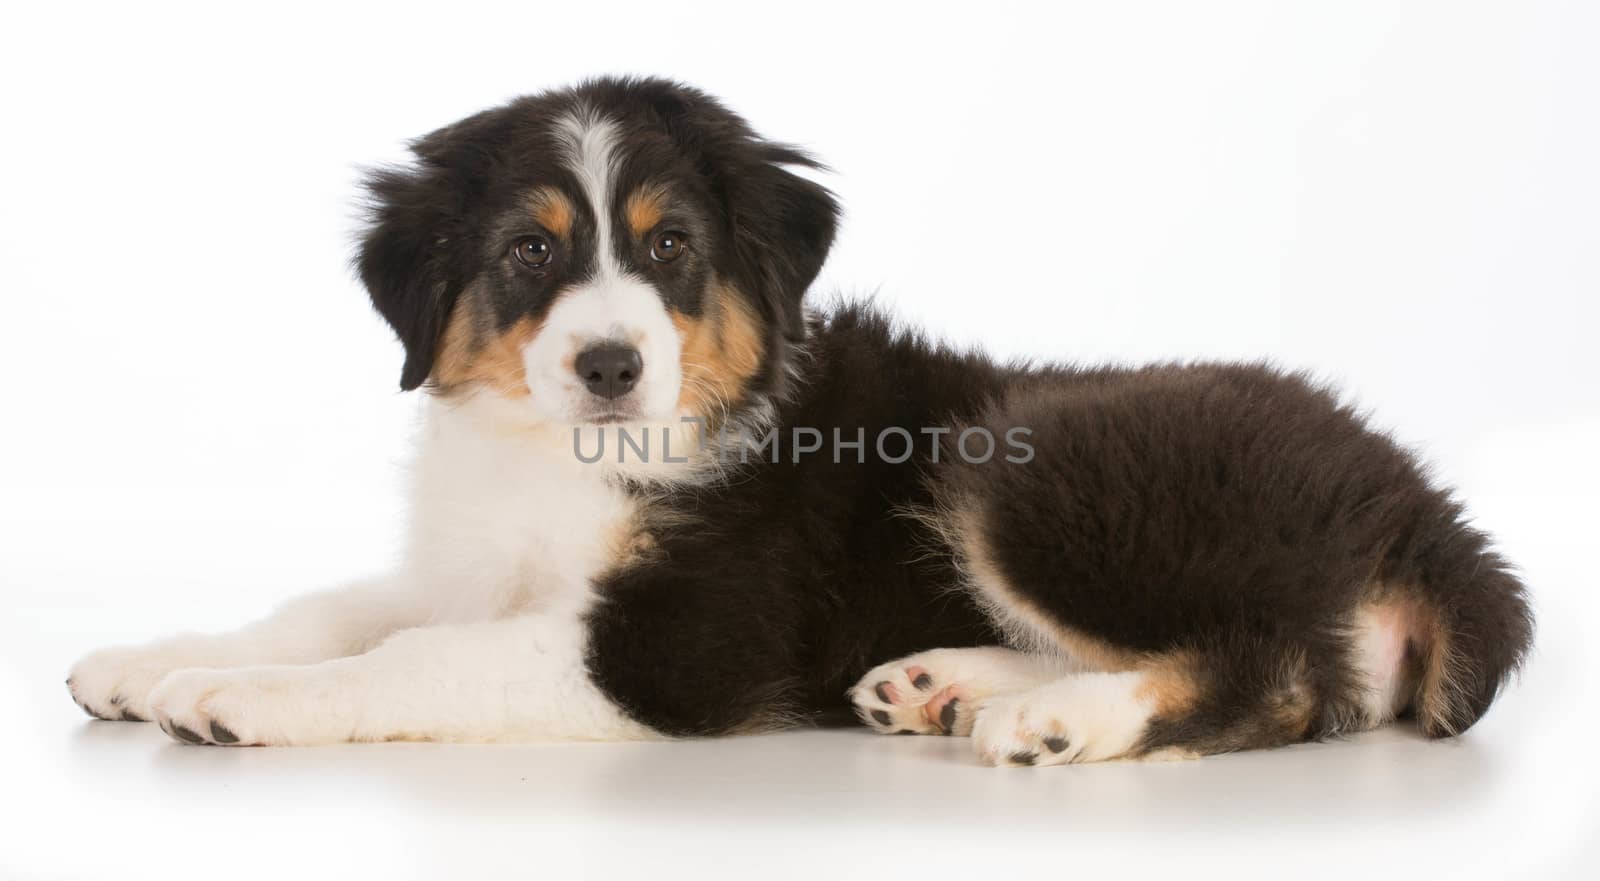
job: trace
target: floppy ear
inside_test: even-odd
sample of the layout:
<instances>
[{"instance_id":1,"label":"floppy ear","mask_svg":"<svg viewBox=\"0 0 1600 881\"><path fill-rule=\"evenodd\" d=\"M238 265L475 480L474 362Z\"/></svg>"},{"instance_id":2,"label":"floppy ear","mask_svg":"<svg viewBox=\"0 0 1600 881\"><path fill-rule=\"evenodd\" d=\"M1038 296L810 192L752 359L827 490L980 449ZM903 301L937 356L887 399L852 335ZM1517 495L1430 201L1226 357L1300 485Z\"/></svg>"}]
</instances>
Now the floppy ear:
<instances>
[{"instance_id":1,"label":"floppy ear","mask_svg":"<svg viewBox=\"0 0 1600 881\"><path fill-rule=\"evenodd\" d=\"M374 200L371 225L363 237L356 265L374 306L393 329L406 350L400 385L406 391L417 388L430 374L436 347L454 298L452 288L442 271L439 237L447 219L439 209L430 176L426 171L387 170L371 174L364 184Z\"/></svg>"},{"instance_id":2,"label":"floppy ear","mask_svg":"<svg viewBox=\"0 0 1600 881\"><path fill-rule=\"evenodd\" d=\"M786 338L801 339L805 332L802 306L803 296L820 271L835 237L840 210L829 190L790 171L788 165L818 169L820 164L798 150L780 145L757 142L741 163L728 171L725 189L734 252L747 277L754 282Z\"/></svg>"},{"instance_id":3,"label":"floppy ear","mask_svg":"<svg viewBox=\"0 0 1600 881\"><path fill-rule=\"evenodd\" d=\"M461 145L480 134L485 122L481 115L432 133L411 145L418 161L413 166L384 169L370 173L364 183L371 199L369 227L361 241L355 265L375 307L395 331L406 352L400 385L406 391L417 388L429 377L441 335L459 294L471 271L463 262L466 242L465 215L473 178L470 150Z\"/></svg>"},{"instance_id":4,"label":"floppy ear","mask_svg":"<svg viewBox=\"0 0 1600 881\"><path fill-rule=\"evenodd\" d=\"M840 209L829 190L790 171L791 166L821 170L823 166L800 150L762 139L738 116L701 91L666 81L646 81L633 84L647 98L669 136L698 166L722 208L731 238L731 266L719 266L763 304L781 335L798 340L805 335L802 298L823 265L835 235Z\"/></svg>"}]
</instances>

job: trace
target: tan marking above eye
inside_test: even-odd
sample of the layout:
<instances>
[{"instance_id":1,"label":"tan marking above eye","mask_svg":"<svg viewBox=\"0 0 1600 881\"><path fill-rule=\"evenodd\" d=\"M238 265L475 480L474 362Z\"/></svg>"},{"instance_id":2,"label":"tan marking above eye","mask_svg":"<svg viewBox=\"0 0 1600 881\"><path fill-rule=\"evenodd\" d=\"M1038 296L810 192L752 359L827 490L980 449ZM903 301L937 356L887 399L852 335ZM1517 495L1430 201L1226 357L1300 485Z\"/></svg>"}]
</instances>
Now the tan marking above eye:
<instances>
[{"instance_id":1,"label":"tan marking above eye","mask_svg":"<svg viewBox=\"0 0 1600 881\"><path fill-rule=\"evenodd\" d=\"M533 220L546 230L564 239L570 239L575 212L572 202L564 193L553 187L545 186L535 190L527 197L527 208Z\"/></svg>"},{"instance_id":2,"label":"tan marking above eye","mask_svg":"<svg viewBox=\"0 0 1600 881\"><path fill-rule=\"evenodd\" d=\"M661 188L653 186L644 186L630 194L625 203L625 217L632 235L636 238L642 238L661 221L664 211L666 194Z\"/></svg>"}]
</instances>

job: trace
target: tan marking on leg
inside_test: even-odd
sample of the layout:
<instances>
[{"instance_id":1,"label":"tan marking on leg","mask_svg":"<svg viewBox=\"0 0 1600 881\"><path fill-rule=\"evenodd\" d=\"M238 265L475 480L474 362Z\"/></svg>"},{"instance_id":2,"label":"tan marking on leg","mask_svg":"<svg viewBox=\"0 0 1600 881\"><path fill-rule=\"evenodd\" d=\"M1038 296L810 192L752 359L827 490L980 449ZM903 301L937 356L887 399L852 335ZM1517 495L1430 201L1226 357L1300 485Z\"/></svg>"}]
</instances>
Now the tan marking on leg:
<instances>
[{"instance_id":1,"label":"tan marking on leg","mask_svg":"<svg viewBox=\"0 0 1600 881\"><path fill-rule=\"evenodd\" d=\"M1176 718L1190 713L1198 704L1203 693L1197 657L1190 652L1178 651L1150 659L1141 669L1146 673L1137 693L1139 699L1150 703L1154 716L1160 718Z\"/></svg>"},{"instance_id":2,"label":"tan marking on leg","mask_svg":"<svg viewBox=\"0 0 1600 881\"><path fill-rule=\"evenodd\" d=\"M1122 672L1140 669L1145 658L1140 652L1124 649L1064 624L1044 612L1034 603L1014 590L1000 573L984 541L978 512L972 506L959 506L942 519L938 528L958 553L958 564L966 573L993 617L997 617L1013 636L1035 651L1062 653L1086 671Z\"/></svg>"},{"instance_id":3,"label":"tan marking on leg","mask_svg":"<svg viewBox=\"0 0 1600 881\"><path fill-rule=\"evenodd\" d=\"M765 347L760 321L742 295L719 280L710 286L702 315L694 318L673 310L671 318L679 333L681 342L680 359L683 377L678 406L714 422L743 399L749 381L759 370Z\"/></svg>"},{"instance_id":4,"label":"tan marking on leg","mask_svg":"<svg viewBox=\"0 0 1600 881\"><path fill-rule=\"evenodd\" d=\"M1304 683L1305 669L1300 661L1291 661L1261 696L1261 703L1249 712L1240 714L1223 727L1193 733L1181 743L1166 743L1152 747L1147 739L1163 729L1158 723L1180 721L1202 709L1209 698L1208 671L1203 668L1204 655L1179 650L1152 660L1137 694L1152 707L1153 730L1147 732L1147 738L1129 755L1151 759L1185 758L1286 745L1307 739L1318 706L1313 694Z\"/></svg>"},{"instance_id":5,"label":"tan marking on leg","mask_svg":"<svg viewBox=\"0 0 1600 881\"><path fill-rule=\"evenodd\" d=\"M653 229L660 221L663 215L665 198L665 191L655 185L647 185L631 193L625 202L625 217L634 238L641 238Z\"/></svg>"},{"instance_id":6,"label":"tan marking on leg","mask_svg":"<svg viewBox=\"0 0 1600 881\"><path fill-rule=\"evenodd\" d=\"M553 187L545 186L535 190L526 197L525 206L535 222L546 230L561 238L570 240L575 212L572 202L564 193Z\"/></svg>"}]
</instances>

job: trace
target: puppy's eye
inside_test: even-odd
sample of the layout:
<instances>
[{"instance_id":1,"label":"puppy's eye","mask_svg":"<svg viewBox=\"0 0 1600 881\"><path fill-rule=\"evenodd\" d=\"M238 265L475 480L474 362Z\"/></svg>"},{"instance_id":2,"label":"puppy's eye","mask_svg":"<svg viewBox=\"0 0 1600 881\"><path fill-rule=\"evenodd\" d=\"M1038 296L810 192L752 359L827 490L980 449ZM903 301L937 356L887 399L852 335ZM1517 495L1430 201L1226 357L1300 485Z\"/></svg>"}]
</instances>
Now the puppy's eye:
<instances>
[{"instance_id":1,"label":"puppy's eye","mask_svg":"<svg viewBox=\"0 0 1600 881\"><path fill-rule=\"evenodd\" d=\"M664 231L656 234L651 247L651 257L658 262L667 263L674 261L680 257L687 247L687 239L685 234L679 231Z\"/></svg>"},{"instance_id":2,"label":"puppy's eye","mask_svg":"<svg viewBox=\"0 0 1600 881\"><path fill-rule=\"evenodd\" d=\"M531 236L518 239L513 247L513 254L520 263L529 268L541 268L549 264L552 258L552 249L548 240L539 236Z\"/></svg>"}]
</instances>

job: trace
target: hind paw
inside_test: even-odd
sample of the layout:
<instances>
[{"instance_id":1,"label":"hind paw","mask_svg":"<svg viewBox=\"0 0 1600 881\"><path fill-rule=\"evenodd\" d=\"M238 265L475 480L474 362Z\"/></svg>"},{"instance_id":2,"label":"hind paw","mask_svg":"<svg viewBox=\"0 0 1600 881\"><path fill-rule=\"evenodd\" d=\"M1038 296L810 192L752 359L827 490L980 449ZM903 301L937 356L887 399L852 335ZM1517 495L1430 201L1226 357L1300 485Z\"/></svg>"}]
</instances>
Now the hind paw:
<instances>
[{"instance_id":1,"label":"hind paw","mask_svg":"<svg viewBox=\"0 0 1600 881\"><path fill-rule=\"evenodd\" d=\"M1142 673L1093 673L1068 677L1021 694L1007 696L990 702L976 718L972 745L983 763L995 766L1051 765L1100 761L1124 757L1135 750L1152 717L1152 706L1141 694Z\"/></svg>"},{"instance_id":2,"label":"hind paw","mask_svg":"<svg viewBox=\"0 0 1600 881\"><path fill-rule=\"evenodd\" d=\"M992 697L1023 691L1060 674L1045 660L1008 649L985 647L964 649L937 649L919 653L873 668L851 689L849 696L861 720L880 733L968 735L984 702Z\"/></svg>"}]
</instances>

